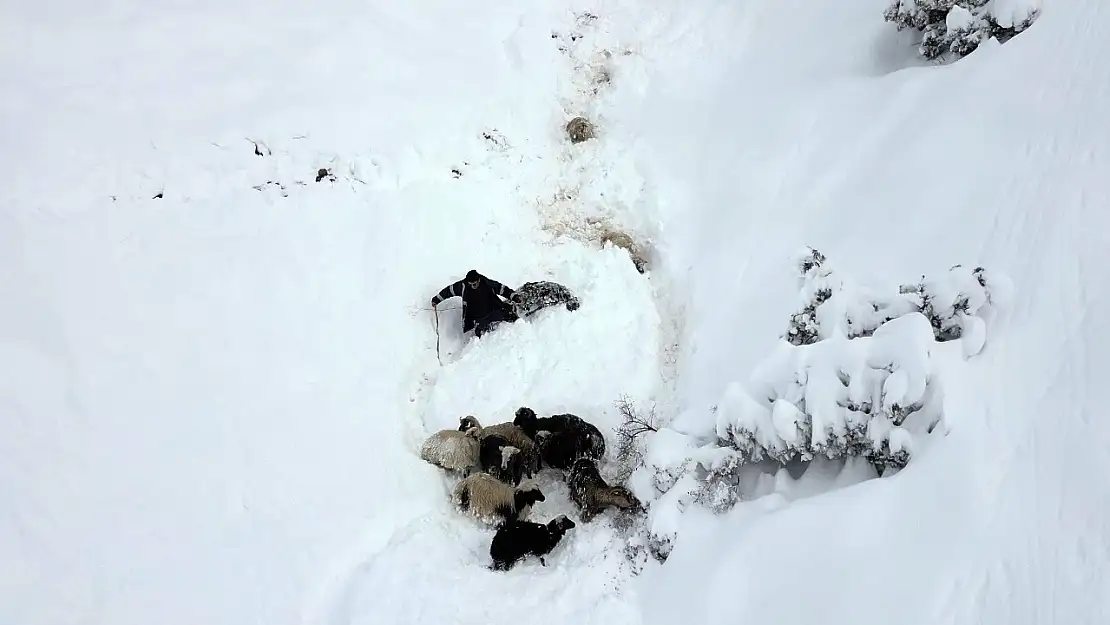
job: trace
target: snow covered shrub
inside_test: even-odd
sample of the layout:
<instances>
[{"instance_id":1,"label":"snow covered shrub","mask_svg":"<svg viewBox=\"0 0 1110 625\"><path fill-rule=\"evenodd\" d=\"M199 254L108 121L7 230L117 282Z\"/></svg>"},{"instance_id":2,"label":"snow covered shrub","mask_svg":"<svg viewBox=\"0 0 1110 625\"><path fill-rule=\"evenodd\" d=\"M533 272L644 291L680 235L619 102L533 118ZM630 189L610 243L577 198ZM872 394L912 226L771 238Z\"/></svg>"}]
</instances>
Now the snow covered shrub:
<instances>
[{"instance_id":1,"label":"snow covered shrub","mask_svg":"<svg viewBox=\"0 0 1110 625\"><path fill-rule=\"evenodd\" d=\"M832 295L832 289L830 284L831 272L824 267L826 257L815 249L809 248L808 252L796 260L801 274L801 285L805 303L800 311L792 315L785 339L795 345L805 345L814 343L821 338L820 323L817 317L817 308L827 301Z\"/></svg>"},{"instance_id":2,"label":"snow covered shrub","mask_svg":"<svg viewBox=\"0 0 1110 625\"><path fill-rule=\"evenodd\" d=\"M674 546L678 516L689 502L688 492L695 486L693 478L688 476L690 447L684 435L656 425L654 411L644 415L636 411L632 405L623 400L618 404L625 420L618 432L617 457L625 456L626 460L619 461L623 471L619 478L644 506L647 514L621 514L614 517L614 525L625 537L625 556L637 575L650 560L663 564Z\"/></svg>"},{"instance_id":3,"label":"snow covered shrub","mask_svg":"<svg viewBox=\"0 0 1110 625\"><path fill-rule=\"evenodd\" d=\"M911 436L905 422L913 415L920 430L931 430L940 416L939 388L933 375L931 359L934 340L932 325L924 315L912 312L882 325L871 336L852 339L842 336L803 346L788 346L774 354L754 373L750 390L737 384L730 385L717 410L717 434L721 443L738 451L738 458L731 458L715 471L730 470L730 465L746 464L770 459L781 465L822 456L834 460L856 455L867 458L881 473L888 468L903 468L909 459Z\"/></svg>"},{"instance_id":4,"label":"snow covered shrub","mask_svg":"<svg viewBox=\"0 0 1110 625\"><path fill-rule=\"evenodd\" d=\"M869 336L882 324L901 315L915 311L910 301L898 301L845 282L831 267L824 254L812 248L808 248L796 257L795 262L800 275L799 282L801 309L792 315L783 338L793 345L809 345L841 333L851 338Z\"/></svg>"},{"instance_id":5,"label":"snow covered shrub","mask_svg":"<svg viewBox=\"0 0 1110 625\"><path fill-rule=\"evenodd\" d=\"M697 484L696 488L692 491L692 501L716 513L721 513L730 509L742 499L741 491L744 461L743 456L730 446L714 446L700 450L699 457L693 467L693 476Z\"/></svg>"},{"instance_id":6,"label":"snow covered shrub","mask_svg":"<svg viewBox=\"0 0 1110 625\"><path fill-rule=\"evenodd\" d=\"M659 427L652 425L652 429L641 429L643 419L629 418L627 431L636 444L639 459L637 467L628 478L626 485L641 502L646 510L647 515L624 515L625 523L634 527L630 529L627 556L635 563L643 563L649 557L659 562L664 562L669 554L676 536L679 516L693 501L693 494L699 485L692 476L699 451L699 440L666 427Z\"/></svg>"},{"instance_id":7,"label":"snow covered shrub","mask_svg":"<svg viewBox=\"0 0 1110 625\"><path fill-rule=\"evenodd\" d=\"M929 319L937 341L943 342L964 338L965 355L973 355L981 351L986 337L986 323L999 295L1004 295L1010 289L1006 278L993 279L983 267L971 269L957 265L951 268L948 275L938 280L928 280L924 277L916 284L901 286L900 292L915 308Z\"/></svg>"},{"instance_id":8,"label":"snow covered shrub","mask_svg":"<svg viewBox=\"0 0 1110 625\"><path fill-rule=\"evenodd\" d=\"M947 275L936 279L921 278L916 284L902 285L897 293L882 293L849 282L832 270L826 257L818 250L808 249L796 259L800 275L801 309L790 318L783 339L796 346L810 345L832 337L843 336L851 339L871 336L882 325L905 315L917 312L927 316L933 328L936 340L941 342L967 337L965 344L969 356L980 352L985 338L985 321L993 312L996 296L1009 291L1008 280L1002 277L994 278L982 267L971 269L958 265L952 267Z\"/></svg>"},{"instance_id":9,"label":"snow covered shrub","mask_svg":"<svg viewBox=\"0 0 1110 625\"><path fill-rule=\"evenodd\" d=\"M802 480L866 480L906 467L915 450L943 419L944 389L935 361L936 352L958 350L967 358L982 351L993 314L1008 301L1011 286L1006 276L994 275L981 267L953 266L945 275L882 291L857 284L833 269L826 255L809 247L796 257L801 306L791 317L781 341L755 369L748 380L730 384L713 407L687 409L665 425L657 424L633 437L643 442L639 464L627 482L648 509L644 524L629 541L630 558L666 560L678 537L680 516L697 511L722 515L742 501L809 490Z\"/></svg>"},{"instance_id":10,"label":"snow covered shrub","mask_svg":"<svg viewBox=\"0 0 1110 625\"><path fill-rule=\"evenodd\" d=\"M693 449L688 440L681 462L665 458L648 459L656 474L656 487L663 493L690 475L696 484L687 491L693 502L716 512L730 509L741 497L745 469L754 464L795 465L821 457L833 460L864 457L880 474L903 467L909 462L915 436L929 433L941 419L942 391L931 361L938 344L958 340L964 357L974 356L984 348L988 324L997 306L1008 297L1010 286L1005 276L992 276L982 267L953 266L946 275L901 286L897 292L878 292L850 282L832 269L826 255L809 247L796 257L802 308L791 317L779 348L757 367L747 385L732 383L711 413L716 426L714 444ZM665 442L663 429L652 442Z\"/></svg>"},{"instance_id":11,"label":"snow covered shrub","mask_svg":"<svg viewBox=\"0 0 1110 625\"><path fill-rule=\"evenodd\" d=\"M936 344L960 339L964 357L976 356L985 345L986 330L999 296L1009 291L1008 279L990 276L984 268L952 267L946 275L901 286L897 293L881 293L849 282L832 269L826 256L810 247L797 257L802 310L792 315L783 338L787 342L754 373L750 391L734 383L717 409L717 435L722 445L735 449L739 456L722 459L701 476L707 485L701 496L712 507L730 504L729 489L739 466L769 460L782 465L823 456L828 458L865 457L881 474L888 469L904 467L909 460L911 435L905 424L913 416L919 428L930 432L940 417L939 384L932 374L931 355Z\"/></svg>"},{"instance_id":12,"label":"snow covered shrub","mask_svg":"<svg viewBox=\"0 0 1110 625\"><path fill-rule=\"evenodd\" d=\"M650 559L660 563L665 562L673 547L674 536L657 536L649 531L643 516L622 515L617 517L614 523L625 537L624 556L632 565L633 574L639 574Z\"/></svg>"},{"instance_id":13,"label":"snow covered shrub","mask_svg":"<svg viewBox=\"0 0 1110 625\"><path fill-rule=\"evenodd\" d=\"M919 51L920 55L928 59L935 59L950 55L961 58L971 53L984 41L995 37L1001 44L1025 30L1036 20L1040 13L1040 0L1013 0L1006 2L995 0L893 0L884 13L884 19L895 24L899 31L910 28L920 31L922 35Z\"/></svg>"}]
</instances>

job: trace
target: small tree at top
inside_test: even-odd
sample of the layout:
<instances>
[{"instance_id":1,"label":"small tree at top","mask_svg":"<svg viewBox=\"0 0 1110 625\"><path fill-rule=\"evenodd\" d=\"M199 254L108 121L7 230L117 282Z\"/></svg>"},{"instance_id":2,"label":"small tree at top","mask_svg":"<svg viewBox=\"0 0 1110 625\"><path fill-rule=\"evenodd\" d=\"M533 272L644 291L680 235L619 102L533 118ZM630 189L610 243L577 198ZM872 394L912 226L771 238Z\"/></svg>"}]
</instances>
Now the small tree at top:
<instances>
[{"instance_id":1,"label":"small tree at top","mask_svg":"<svg viewBox=\"0 0 1110 625\"><path fill-rule=\"evenodd\" d=\"M895 24L899 31L910 28L923 33L918 53L926 59L937 59L947 57L961 58L971 53L984 41L994 38L1003 43L1027 29L1040 15L1039 0L1029 0L1007 3L1005 12L992 0L893 0L884 13L884 19Z\"/></svg>"}]
</instances>

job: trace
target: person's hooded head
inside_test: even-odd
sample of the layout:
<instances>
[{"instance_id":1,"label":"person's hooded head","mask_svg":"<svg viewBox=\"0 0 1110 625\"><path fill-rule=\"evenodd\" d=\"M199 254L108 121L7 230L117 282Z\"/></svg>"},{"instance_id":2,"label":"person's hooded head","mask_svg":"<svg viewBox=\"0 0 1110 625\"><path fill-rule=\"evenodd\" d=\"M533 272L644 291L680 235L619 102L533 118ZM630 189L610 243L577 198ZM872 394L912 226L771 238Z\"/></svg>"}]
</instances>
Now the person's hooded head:
<instances>
[{"instance_id":1,"label":"person's hooded head","mask_svg":"<svg viewBox=\"0 0 1110 625\"><path fill-rule=\"evenodd\" d=\"M473 269L468 271L465 277L466 285L473 289L477 289L484 280L483 276Z\"/></svg>"}]
</instances>

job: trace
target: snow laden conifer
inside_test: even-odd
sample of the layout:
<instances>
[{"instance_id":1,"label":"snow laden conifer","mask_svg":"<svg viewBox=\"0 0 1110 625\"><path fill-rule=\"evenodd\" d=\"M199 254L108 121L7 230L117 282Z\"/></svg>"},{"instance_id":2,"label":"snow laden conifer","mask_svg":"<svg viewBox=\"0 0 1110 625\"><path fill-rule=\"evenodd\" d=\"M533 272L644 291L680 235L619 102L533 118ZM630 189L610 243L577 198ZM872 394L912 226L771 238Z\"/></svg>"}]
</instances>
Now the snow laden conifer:
<instances>
[{"instance_id":1,"label":"snow laden conifer","mask_svg":"<svg viewBox=\"0 0 1110 625\"><path fill-rule=\"evenodd\" d=\"M847 281L833 269L824 254L811 247L796 256L800 302L799 310L791 316L782 338L792 345L803 346L841 335L850 339L872 336L879 327L888 322L914 312L920 313L928 319L937 341L942 342L968 337L973 354L981 350L986 321L991 318L996 300L1007 297L1010 285L1004 278L994 279L985 268L956 265L940 278L921 277L916 283L901 285L896 292L883 292Z\"/></svg>"},{"instance_id":2,"label":"snow laden conifer","mask_svg":"<svg viewBox=\"0 0 1110 625\"><path fill-rule=\"evenodd\" d=\"M826 255L810 247L797 258L802 308L791 317L783 337L788 345L772 354L754 373L748 385L732 385L716 410L717 436L723 444L736 450L738 458L721 462L707 470L708 479L725 479L734 472L731 461L741 465L768 459L783 465L820 456L835 459L859 455L872 463L881 475L888 468L901 468L909 461L911 432L905 428L911 416L929 432L940 418L940 385L933 374L932 355L936 344L962 338L965 358L982 350L998 288L1006 289L1004 280L993 281L983 267L971 269L958 265L939 279L923 279L889 294L851 284L832 269Z\"/></svg>"},{"instance_id":3,"label":"snow laden conifer","mask_svg":"<svg viewBox=\"0 0 1110 625\"><path fill-rule=\"evenodd\" d=\"M993 38L1003 43L1030 27L1040 14L1040 0L893 0L884 13L884 19L895 24L899 31L909 28L921 32L922 36L918 53L926 59L958 59L970 54L983 42Z\"/></svg>"},{"instance_id":4,"label":"snow laden conifer","mask_svg":"<svg viewBox=\"0 0 1110 625\"><path fill-rule=\"evenodd\" d=\"M934 367L934 355L943 345L955 342L965 359L980 353L986 343L987 329L998 307L1008 299L1009 281L980 267L953 266L945 275L882 291L856 284L835 270L826 255L809 247L793 259L798 272L799 308L788 320L779 345L755 369L747 381L730 383L717 404L702 411L689 411L680 420L682 425L642 427L634 411L623 409L627 431L647 440L645 450L635 456L642 460L646 491L657 493L651 534L660 538L671 535L668 513L694 504L719 513L730 509L757 485L761 469L804 465L819 457L838 461L861 457L881 476L906 466L920 437L931 432L943 418L943 384Z\"/></svg>"},{"instance_id":5,"label":"snow laden conifer","mask_svg":"<svg viewBox=\"0 0 1110 625\"><path fill-rule=\"evenodd\" d=\"M793 345L807 345L817 342L822 336L820 319L818 318L817 309L831 298L836 287L835 279L824 265L826 259L824 255L818 251L811 248L795 260L800 274L800 282L804 303L801 309L792 315L785 338Z\"/></svg>"}]
</instances>

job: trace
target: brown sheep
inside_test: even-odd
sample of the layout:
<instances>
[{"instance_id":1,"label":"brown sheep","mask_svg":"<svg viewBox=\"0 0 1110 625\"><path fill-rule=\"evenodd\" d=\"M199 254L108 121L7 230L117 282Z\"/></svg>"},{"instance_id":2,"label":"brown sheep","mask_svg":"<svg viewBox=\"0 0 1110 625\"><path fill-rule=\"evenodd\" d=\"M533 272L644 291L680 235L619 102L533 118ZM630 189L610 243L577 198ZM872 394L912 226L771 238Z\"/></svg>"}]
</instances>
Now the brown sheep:
<instances>
[{"instance_id":1,"label":"brown sheep","mask_svg":"<svg viewBox=\"0 0 1110 625\"><path fill-rule=\"evenodd\" d=\"M642 509L642 504L627 488L608 485L601 476L594 460L582 456L573 463L567 479L571 499L580 510L580 517L583 522L588 522L608 507L615 507L626 510L635 510Z\"/></svg>"}]
</instances>

